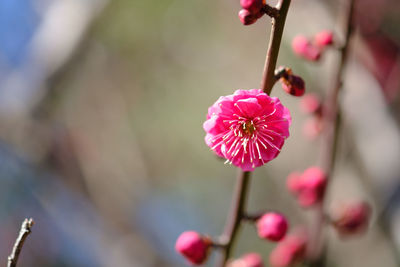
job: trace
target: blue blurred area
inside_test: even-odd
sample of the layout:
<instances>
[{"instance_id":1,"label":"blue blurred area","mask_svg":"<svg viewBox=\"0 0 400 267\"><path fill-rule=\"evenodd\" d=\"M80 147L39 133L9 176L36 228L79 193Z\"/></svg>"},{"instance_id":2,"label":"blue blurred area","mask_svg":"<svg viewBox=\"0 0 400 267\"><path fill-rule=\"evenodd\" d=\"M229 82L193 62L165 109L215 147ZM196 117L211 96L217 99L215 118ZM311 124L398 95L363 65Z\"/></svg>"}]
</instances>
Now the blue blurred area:
<instances>
[{"instance_id":1,"label":"blue blurred area","mask_svg":"<svg viewBox=\"0 0 400 267\"><path fill-rule=\"evenodd\" d=\"M0 3L0 51L1 57L3 57L10 68L18 67L23 62L29 51L29 43L40 21L40 18L36 11L32 0L2 0Z\"/></svg>"},{"instance_id":2,"label":"blue blurred area","mask_svg":"<svg viewBox=\"0 0 400 267\"><path fill-rule=\"evenodd\" d=\"M101 232L103 231L102 222L88 201L78 193L70 191L59 179L50 173L44 171L21 158L6 145L1 142L0 147L0 223L1 227L0 258L6 258L6 253L9 253L18 231L18 227L24 218L33 217L36 223L32 231L32 235L27 242L27 248L21 264L25 261L30 262L41 262L42 266L98 266L101 252L100 245Z\"/></svg>"},{"instance_id":3,"label":"blue blurred area","mask_svg":"<svg viewBox=\"0 0 400 267\"><path fill-rule=\"evenodd\" d=\"M174 250L176 239L182 231L182 229L193 230L204 232L208 231L207 226L213 222L206 220L210 218L206 215L192 208L197 204L190 199L182 199L166 194L161 193L156 195L150 195L142 200L133 219L138 222L138 225L142 233L148 238L150 242L154 244L160 256L171 261L184 263L185 261Z\"/></svg>"}]
</instances>

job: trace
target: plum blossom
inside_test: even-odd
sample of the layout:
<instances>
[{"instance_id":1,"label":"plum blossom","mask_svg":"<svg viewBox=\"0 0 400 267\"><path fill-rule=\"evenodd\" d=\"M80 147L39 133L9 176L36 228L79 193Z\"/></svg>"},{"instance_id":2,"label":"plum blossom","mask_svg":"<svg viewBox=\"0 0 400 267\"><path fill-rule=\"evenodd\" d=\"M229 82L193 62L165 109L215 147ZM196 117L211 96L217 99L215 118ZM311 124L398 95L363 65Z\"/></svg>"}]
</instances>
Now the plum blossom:
<instances>
[{"instance_id":1,"label":"plum blossom","mask_svg":"<svg viewBox=\"0 0 400 267\"><path fill-rule=\"evenodd\" d=\"M269 96L260 89L254 89L250 90L236 90L233 95L221 96L208 110L207 120L204 122L203 127L206 132L205 141L208 146L219 156L225 158L230 163L240 168L245 171L251 171L277 157L280 152L285 140L289 135L289 128L291 121L290 113L288 109L282 105L278 98Z\"/></svg>"}]
</instances>

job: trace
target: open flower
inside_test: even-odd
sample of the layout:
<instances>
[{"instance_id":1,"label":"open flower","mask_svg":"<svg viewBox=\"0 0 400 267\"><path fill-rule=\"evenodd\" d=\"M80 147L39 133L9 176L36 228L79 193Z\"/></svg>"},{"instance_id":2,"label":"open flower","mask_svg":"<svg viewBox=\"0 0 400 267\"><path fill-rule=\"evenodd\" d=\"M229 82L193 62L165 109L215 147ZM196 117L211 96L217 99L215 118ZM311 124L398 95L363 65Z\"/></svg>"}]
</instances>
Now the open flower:
<instances>
[{"instance_id":1,"label":"open flower","mask_svg":"<svg viewBox=\"0 0 400 267\"><path fill-rule=\"evenodd\" d=\"M250 90L238 90L232 95L222 96L209 108L207 118L203 125L203 127L206 132L205 142L216 154L227 159L227 162L231 163L241 168L245 171L251 171L275 158L280 152L285 140L289 135L289 127L291 119L289 110L281 104L278 98L269 96L259 89L254 89Z\"/></svg>"}]
</instances>

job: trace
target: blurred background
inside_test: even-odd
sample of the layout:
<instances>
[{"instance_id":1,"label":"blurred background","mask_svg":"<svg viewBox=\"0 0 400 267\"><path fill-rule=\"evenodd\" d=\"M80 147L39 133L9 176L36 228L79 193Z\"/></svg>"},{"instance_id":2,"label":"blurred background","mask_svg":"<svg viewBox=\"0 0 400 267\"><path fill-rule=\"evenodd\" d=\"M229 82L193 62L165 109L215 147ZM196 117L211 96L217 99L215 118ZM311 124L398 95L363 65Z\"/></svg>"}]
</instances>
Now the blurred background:
<instances>
[{"instance_id":1,"label":"blurred background","mask_svg":"<svg viewBox=\"0 0 400 267\"><path fill-rule=\"evenodd\" d=\"M266 16L251 27L243 27L237 17L240 1L150 0L0 0L0 260L5 264L23 219L32 216L36 224L24 247L18 266L186 266L185 262L174 250L175 240L182 231L190 229L216 236L222 231L235 180L235 168L216 158L204 143L203 123L209 106L221 95L231 94L236 89L258 88L261 77L270 27ZM329 261L332 266L399 266L400 230L400 97L400 2L396 0L358 0L356 15L358 27L354 38L341 101L344 115L337 166L329 195L329 206L334 207L344 201L362 199L370 202L374 210L372 224L368 234L358 238L342 241L333 231L329 233ZM298 99L285 95L278 84L273 92L292 112L291 134L279 158L254 172L249 201L249 210L272 209L285 213L293 226L306 224L313 216L312 211L302 211L285 188L286 177L292 170L302 170L319 163L321 138L310 139L303 135L303 126L308 117L300 112ZM293 0L286 25L278 64L289 66L305 79L308 91L323 96L332 84L339 52L329 50L318 63L308 63L296 57L291 50L291 40L299 33L311 36L322 29L333 29L338 43L344 39L337 23L344 0ZM234 256L257 250L266 260L274 244L259 240L253 226L246 225L242 230ZM213 255L206 266L212 266Z\"/></svg>"}]
</instances>

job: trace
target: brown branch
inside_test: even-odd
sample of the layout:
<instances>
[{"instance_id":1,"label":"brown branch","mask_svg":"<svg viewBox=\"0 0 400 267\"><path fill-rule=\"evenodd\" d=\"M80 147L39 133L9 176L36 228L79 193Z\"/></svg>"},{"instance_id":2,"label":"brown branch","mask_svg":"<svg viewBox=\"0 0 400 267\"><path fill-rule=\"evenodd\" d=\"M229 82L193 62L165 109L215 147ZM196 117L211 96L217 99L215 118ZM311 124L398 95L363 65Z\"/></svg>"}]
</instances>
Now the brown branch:
<instances>
[{"instance_id":1,"label":"brown branch","mask_svg":"<svg viewBox=\"0 0 400 267\"><path fill-rule=\"evenodd\" d=\"M326 101L324 113L324 124L325 130L324 141L324 145L322 149L322 165L328 177L328 182L331 182L335 165L341 121L341 114L339 104L339 95L342 88L344 72L348 58L350 39L354 29L354 25L353 21L354 17L354 12L355 0L351 0L344 5L343 21L342 24L345 38L344 43L340 50L340 57L335 76L333 85ZM324 216L324 205L326 197L323 197L321 205L317 209L315 224L313 227L314 231L310 248L309 255L312 263L311 266L316 266L321 267L325 265L324 259L326 258L326 242L323 242L323 227L325 223Z\"/></svg>"},{"instance_id":2,"label":"brown branch","mask_svg":"<svg viewBox=\"0 0 400 267\"><path fill-rule=\"evenodd\" d=\"M242 219L245 214L245 205L250 179L250 172L244 172L240 170L238 172L237 182L234 194L232 200L230 213L222 236L220 241L224 246L219 259L218 258L216 266L224 267L226 263L230 256L232 248L235 242L240 225Z\"/></svg>"},{"instance_id":3,"label":"brown branch","mask_svg":"<svg viewBox=\"0 0 400 267\"><path fill-rule=\"evenodd\" d=\"M271 92L272 88L276 81L275 75L274 74L280 47L282 37L285 23L287 14L290 4L291 0L280 0L276 8L279 10L278 16L272 17L272 25L269 44L266 56L266 58L261 85L262 90L269 95Z\"/></svg>"},{"instance_id":4,"label":"brown branch","mask_svg":"<svg viewBox=\"0 0 400 267\"><path fill-rule=\"evenodd\" d=\"M25 241L27 237L31 232L31 227L33 226L34 222L32 218L28 219L25 219L21 225L21 229L15 243L11 254L8 258L8 267L16 267L19 256Z\"/></svg>"},{"instance_id":5,"label":"brown branch","mask_svg":"<svg viewBox=\"0 0 400 267\"><path fill-rule=\"evenodd\" d=\"M239 170L236 188L232 200L230 213L227 220L223 235L221 237L218 247L222 248L220 256L216 262L216 267L224 267L231 254L231 252L236 240L238 231L242 221L246 219L245 205L250 179L250 172L244 172ZM276 81L274 73L276 65L286 17L290 4L290 0L280 0L276 8L268 7L265 11L268 15L272 16L272 26L269 44L266 59L261 87L266 94L270 95L273 86Z\"/></svg>"},{"instance_id":6,"label":"brown branch","mask_svg":"<svg viewBox=\"0 0 400 267\"><path fill-rule=\"evenodd\" d=\"M279 10L277 8L269 6L268 4L265 4L262 9L262 11L266 14L271 17L278 17L279 15Z\"/></svg>"}]
</instances>

